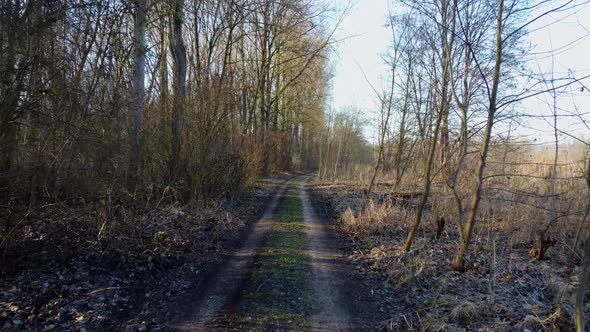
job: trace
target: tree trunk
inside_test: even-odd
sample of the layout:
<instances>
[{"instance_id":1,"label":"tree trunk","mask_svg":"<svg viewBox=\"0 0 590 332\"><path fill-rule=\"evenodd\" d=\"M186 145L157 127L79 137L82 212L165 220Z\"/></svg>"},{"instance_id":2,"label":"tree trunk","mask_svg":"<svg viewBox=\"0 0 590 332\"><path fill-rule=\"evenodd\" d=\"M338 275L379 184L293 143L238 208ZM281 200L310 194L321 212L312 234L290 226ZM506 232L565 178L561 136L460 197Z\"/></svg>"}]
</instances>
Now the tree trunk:
<instances>
[{"instance_id":1,"label":"tree trunk","mask_svg":"<svg viewBox=\"0 0 590 332\"><path fill-rule=\"evenodd\" d=\"M160 119L161 132L164 138L168 130L168 121L169 117L168 113L169 109L168 105L169 93L168 68L168 57L167 46L168 48L166 27L167 25L167 16L160 13L161 19L159 30L160 46L160 56L159 79L159 89ZM163 4L164 10L166 9L166 4Z\"/></svg>"},{"instance_id":2,"label":"tree trunk","mask_svg":"<svg viewBox=\"0 0 590 332\"><path fill-rule=\"evenodd\" d=\"M586 240L583 260L581 266L579 281L579 286L575 296L575 314L576 332L584 332L584 321L583 317L584 311L584 299L586 291L587 286L590 281L590 231L587 231L587 235Z\"/></svg>"},{"instance_id":3,"label":"tree trunk","mask_svg":"<svg viewBox=\"0 0 590 332\"><path fill-rule=\"evenodd\" d=\"M432 180L431 177L432 167L435 160L437 141L439 137L441 126L445 117L445 113L448 108L448 101L447 96L448 82L450 78L449 72L451 68L451 47L447 40L447 28L445 28L443 34L443 52L441 86L441 99L431 143L423 174L424 180L424 187L420 204L418 208L414 222L409 232L402 251L407 252L410 250L415 234L421 223L423 214L427 204L430 193ZM446 9L443 9L443 17L446 17ZM443 1L443 6L447 7L447 2Z\"/></svg>"},{"instance_id":4,"label":"tree trunk","mask_svg":"<svg viewBox=\"0 0 590 332\"><path fill-rule=\"evenodd\" d=\"M410 80L412 69L412 62L411 55L409 52L408 57L408 71L406 81L405 91L404 96L404 101L402 111L402 118L400 123L399 138L398 149L394 156L395 174L395 179L394 188L397 188L401 182L402 178L405 168L406 167L402 168L404 149L405 149L406 131L406 120L409 109L410 92L409 88L410 84Z\"/></svg>"},{"instance_id":5,"label":"tree trunk","mask_svg":"<svg viewBox=\"0 0 590 332\"><path fill-rule=\"evenodd\" d=\"M448 94L449 88L449 77L442 77L441 88L441 102L442 122L440 132L440 162L442 166L446 168L449 148L449 98ZM448 38L448 27L442 28L442 50L446 49L445 60L447 63L442 65L450 67L446 70L450 72L452 45L449 45ZM445 0L441 2L441 10L442 22L449 22L449 0ZM453 18L455 14L454 7L451 14ZM451 39L452 41L454 37L452 30Z\"/></svg>"},{"instance_id":6,"label":"tree trunk","mask_svg":"<svg viewBox=\"0 0 590 332\"><path fill-rule=\"evenodd\" d=\"M11 170L13 162L13 156L16 144L17 136L15 125L12 123L16 118L19 97L22 87L22 80L18 78L15 68L17 51L18 31L16 26L18 22L20 6L9 1L3 5L4 12L0 16L0 27L5 28L6 33L6 37L2 42L12 47L6 47L4 52L0 56L0 70L3 74L0 77L0 92L3 98L0 101L0 173L5 173ZM0 177L0 181L4 182L9 177Z\"/></svg>"},{"instance_id":7,"label":"tree trunk","mask_svg":"<svg viewBox=\"0 0 590 332\"><path fill-rule=\"evenodd\" d=\"M482 143L478 165L476 183L472 193L472 197L467 218L463 236L463 240L456 256L453 262L453 269L460 271L463 270L464 257L469 245L475 224L479 204L481 197L481 190L486 162L491 136L496 110L496 103L499 83L502 58L502 34L503 28L502 23L503 5L504 1L500 0L498 6L496 37L496 53L495 66L492 86L492 90L490 96L487 121Z\"/></svg>"},{"instance_id":8,"label":"tree trunk","mask_svg":"<svg viewBox=\"0 0 590 332\"><path fill-rule=\"evenodd\" d=\"M172 154L170 162L170 174L171 180L174 180L177 174L180 161L181 140L185 99L186 93L186 73L187 69L186 56L186 50L183 39L182 32L184 16L183 8L184 6L184 0L176 0L174 4L173 17L173 27L171 43L174 67L174 78L173 82L174 104L172 130Z\"/></svg>"},{"instance_id":9,"label":"tree trunk","mask_svg":"<svg viewBox=\"0 0 590 332\"><path fill-rule=\"evenodd\" d=\"M458 182L468 151L468 112L471 100L469 77L471 69L471 60L469 46L466 41L463 46L464 48L464 64L462 81L463 89L462 101L459 100L454 85L454 79L451 77L451 92L461 113L461 131L460 135L461 151L456 167L453 173L452 182L450 186L454 198L457 215L456 223L461 243L463 241L464 221L464 216L463 199L458 188ZM452 26L453 34L455 33L456 19L456 12L458 0L454 0ZM465 20L464 29L464 35L468 35L470 30L469 16ZM465 11L469 13L469 3L467 1ZM453 69L449 72L453 75Z\"/></svg>"},{"instance_id":10,"label":"tree trunk","mask_svg":"<svg viewBox=\"0 0 590 332\"><path fill-rule=\"evenodd\" d=\"M402 251L407 252L410 250L413 239L422 219L423 214L427 204L431 188L431 183L432 181L431 176L432 166L434 162L436 152L436 148L443 115L441 110L438 114L432 138L431 146L430 147L427 161L424 168L424 188L421 201L416 212L415 222L409 232Z\"/></svg>"},{"instance_id":11,"label":"tree trunk","mask_svg":"<svg viewBox=\"0 0 590 332\"><path fill-rule=\"evenodd\" d=\"M134 40L133 38L134 52L133 91L133 97L132 106L134 114L133 121L133 137L132 172L132 176L139 180L141 171L143 158L143 122L144 116L145 78L146 46L145 36L146 34L146 9L144 0L136 0L135 3Z\"/></svg>"},{"instance_id":12,"label":"tree trunk","mask_svg":"<svg viewBox=\"0 0 590 332\"><path fill-rule=\"evenodd\" d=\"M377 158L376 162L374 166L373 173L369 185L368 189L365 191L365 195L363 205L367 202L369 198L373 188L383 157L383 152L385 145L385 137L387 132L393 105L393 95L395 87L396 69L396 60L392 65L392 81L391 86L390 93L387 99L383 97L382 104L382 108L386 108L386 112L382 117L381 130L379 140L379 145ZM397 46L395 56L397 61Z\"/></svg>"}]
</instances>

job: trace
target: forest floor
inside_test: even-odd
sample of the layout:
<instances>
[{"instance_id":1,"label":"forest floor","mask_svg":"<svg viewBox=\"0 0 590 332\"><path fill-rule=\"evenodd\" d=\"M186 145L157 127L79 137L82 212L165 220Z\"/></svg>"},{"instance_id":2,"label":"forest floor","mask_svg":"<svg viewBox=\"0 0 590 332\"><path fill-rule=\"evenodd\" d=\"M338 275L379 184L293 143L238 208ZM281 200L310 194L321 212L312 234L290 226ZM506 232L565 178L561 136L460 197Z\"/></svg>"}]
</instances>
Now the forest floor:
<instances>
[{"instance_id":1,"label":"forest floor","mask_svg":"<svg viewBox=\"0 0 590 332\"><path fill-rule=\"evenodd\" d=\"M379 330L396 309L394 303L387 303L380 285L367 285L363 275L350 267L348 244L337 236L328 216L315 214L318 207L308 194L308 176L284 176L278 179L263 181L234 200L207 207L180 206L173 203L133 209L120 203L109 205L111 219L107 225L98 218L102 212L96 207L84 206L75 211L68 209L68 215L79 215L76 219L45 211L46 222L37 222L25 227L19 241L5 250L0 271L0 331L96 331L119 330L130 332L168 330Z\"/></svg>"},{"instance_id":2,"label":"forest floor","mask_svg":"<svg viewBox=\"0 0 590 332\"><path fill-rule=\"evenodd\" d=\"M571 296L576 287L576 258L562 242L550 249L547 260L536 262L528 257L529 243L519 237L526 229L512 223L498 223L476 230L474 250L467 271L460 273L452 270L449 263L458 241L448 227L441 239L436 238L428 215L409 255L400 251L408 226L403 215L412 213L412 204L371 207L374 215L367 218L359 216L364 192L360 186L316 183L311 176L286 176L261 182L236 199L205 208L162 204L145 209L123 210L111 207L111 216L118 218L118 223L105 228L104 223L92 224L97 216L79 212L79 219L54 219L24 229L27 234L0 258L0 331L95 331L120 330L130 332L167 330L186 331L388 331L515 331L572 330L572 309ZM377 186L373 198L377 205L387 203L388 186Z\"/></svg>"},{"instance_id":3,"label":"forest floor","mask_svg":"<svg viewBox=\"0 0 590 332\"><path fill-rule=\"evenodd\" d=\"M348 266L347 250L323 215L317 215L307 192L306 177L299 177L277 194L264 215L255 225L245 240L244 244L210 280L193 304L194 310L183 320L171 328L180 331L205 331L226 330L245 331L366 331L383 329L380 323L386 320L395 308L391 306L387 310L375 290L365 286L361 276Z\"/></svg>"},{"instance_id":4,"label":"forest floor","mask_svg":"<svg viewBox=\"0 0 590 332\"><path fill-rule=\"evenodd\" d=\"M169 322L178 320L185 313L178 308L190 307L195 294L211 272L224 263L241 244L242 237L260 217L272 196L292 175L285 174L274 178L258 182L234 198L201 205L179 204L173 193L166 191L145 204L138 204L136 200L111 197L77 204L48 204L21 217L28 225L20 228L13 241L3 246L0 258L0 331L137 331L165 329Z\"/></svg>"},{"instance_id":5,"label":"forest floor","mask_svg":"<svg viewBox=\"0 0 590 332\"><path fill-rule=\"evenodd\" d=\"M363 282L379 291L381 301L392 304L396 309L381 326L394 331L573 331L574 293L578 284L580 258L573 253L569 241L572 237L570 229L558 228L551 235L558 241L547 253L547 259L541 261L531 260L528 252L534 245L535 236L530 224L507 218L480 223L476 230L465 272L456 272L450 266L459 242L453 225L447 225L441 238L437 239L433 213L427 212L410 252L406 254L402 249L419 198L400 203L387 184L377 186L371 197L375 203L368 207L365 213L361 213L364 194L362 186L317 182L311 189L313 200L333 224L338 234L347 244L348 259L353 269L363 276ZM590 293L585 299L585 317L590 317ZM590 329L590 320L586 318L586 329Z\"/></svg>"}]
</instances>

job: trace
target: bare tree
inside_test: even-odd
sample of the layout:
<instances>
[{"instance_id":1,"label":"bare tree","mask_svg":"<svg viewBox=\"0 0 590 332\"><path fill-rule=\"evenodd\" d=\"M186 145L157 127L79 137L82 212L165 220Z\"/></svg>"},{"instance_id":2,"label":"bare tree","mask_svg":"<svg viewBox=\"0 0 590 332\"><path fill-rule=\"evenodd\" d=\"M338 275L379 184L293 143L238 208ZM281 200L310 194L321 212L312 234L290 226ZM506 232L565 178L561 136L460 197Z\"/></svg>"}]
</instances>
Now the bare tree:
<instances>
[{"instance_id":1,"label":"bare tree","mask_svg":"<svg viewBox=\"0 0 590 332\"><path fill-rule=\"evenodd\" d=\"M472 193L472 197L466 221L462 242L458 252L453 262L453 268L456 270L462 270L464 257L471 238L474 227L477 212L481 196L481 191L485 166L490 144L491 137L497 109L497 101L500 78L503 50L503 33L504 23L503 19L504 7L504 1L500 0L497 8L496 25L495 62L492 82L491 83L491 90L489 93L489 99L488 112L485 130L483 137L477 168L476 183Z\"/></svg>"},{"instance_id":2,"label":"bare tree","mask_svg":"<svg viewBox=\"0 0 590 332\"><path fill-rule=\"evenodd\" d=\"M145 81L146 41L146 2L143 0L136 0L134 3L134 34L133 38L134 52L133 89L133 95L132 108L134 112L133 131L133 144L134 150L132 160L132 172L135 177L141 176L141 170L143 159L143 127L144 115Z\"/></svg>"},{"instance_id":3,"label":"bare tree","mask_svg":"<svg viewBox=\"0 0 590 332\"><path fill-rule=\"evenodd\" d=\"M431 189L432 181L431 175L436 153L438 138L443 123L448 111L448 100L447 95L450 78L451 62L451 51L454 37L450 31L450 26L444 23L441 36L442 40L441 69L440 77L435 77L435 83L440 79L439 102L434 129L432 135L428 154L425 162L423 174L423 189L420 203L416 212L416 216L405 242L403 248L405 252L409 251L416 232L421 224L422 218L427 205ZM449 0L441 2L441 17L445 23L448 19L449 11L454 12L451 8ZM451 41L449 43L449 36Z\"/></svg>"},{"instance_id":4,"label":"bare tree","mask_svg":"<svg viewBox=\"0 0 590 332\"><path fill-rule=\"evenodd\" d=\"M482 66L482 57L470 47L470 52L479 73L485 84L487 97L487 115L474 179L475 183L471 193L471 198L466 219L463 239L453 262L453 268L457 270L463 270L464 257L469 246L476 221L481 195L485 169L492 136L492 132L498 110L528 98L544 93L565 87L577 80L567 78L564 84L540 91L530 93L527 88L524 93L515 95L506 95L501 98L499 89L501 80L507 75L508 70L503 68L502 64L510 55L509 49L518 49L518 44L524 35L527 27L533 22L554 12L568 9L572 1L562 3L550 8L521 25L522 15L535 7L520 7L521 3L513 1L507 4L502 0L496 6L496 20L492 78L489 82Z\"/></svg>"},{"instance_id":5,"label":"bare tree","mask_svg":"<svg viewBox=\"0 0 590 332\"><path fill-rule=\"evenodd\" d=\"M186 74L187 70L186 57L186 50L183 38L184 6L184 0L176 0L173 6L172 29L170 44L174 67L173 69L174 75L173 85L174 103L172 130L172 153L170 161L170 175L173 180L178 170L180 159L180 155L182 136L183 118L184 114L186 91Z\"/></svg>"}]
</instances>

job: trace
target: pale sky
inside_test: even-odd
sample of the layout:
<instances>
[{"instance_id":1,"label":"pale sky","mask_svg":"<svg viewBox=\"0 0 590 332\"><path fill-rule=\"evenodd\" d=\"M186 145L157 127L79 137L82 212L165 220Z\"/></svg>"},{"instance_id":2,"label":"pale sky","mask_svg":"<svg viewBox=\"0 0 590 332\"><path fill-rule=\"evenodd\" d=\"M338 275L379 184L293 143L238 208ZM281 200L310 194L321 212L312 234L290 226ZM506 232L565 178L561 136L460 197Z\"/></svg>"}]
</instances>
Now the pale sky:
<instances>
[{"instance_id":1,"label":"pale sky","mask_svg":"<svg viewBox=\"0 0 590 332\"><path fill-rule=\"evenodd\" d=\"M391 39L391 31L384 26L387 18L387 0L360 0L343 22L338 32L339 39L346 38L339 45L338 54L337 75L334 81L335 107L353 104L363 107L373 107L375 95L363 76L363 71L373 84L378 84L382 79L387 77L388 71L381 58L381 54L385 51Z\"/></svg>"},{"instance_id":2,"label":"pale sky","mask_svg":"<svg viewBox=\"0 0 590 332\"><path fill-rule=\"evenodd\" d=\"M333 107L337 110L347 106L355 106L367 113L365 119L373 118L378 107L378 98L367 82L367 78L377 90L383 87L389 75L388 67L383 63L381 56L386 50L391 40L391 31L385 27L388 9L387 0L359 0L349 14L342 23L337 33L337 39L344 39L339 45L336 58L336 75L333 81ZM363 71L368 78L363 77Z\"/></svg>"},{"instance_id":3,"label":"pale sky","mask_svg":"<svg viewBox=\"0 0 590 332\"><path fill-rule=\"evenodd\" d=\"M572 70L577 78L590 74L590 6L586 1L575 1L580 4L585 3L575 12L569 12L561 14L553 14L533 25L530 30L539 29L530 35L530 41L535 47L534 52L538 54L535 59L529 62L529 66L537 71L550 72L552 67L552 58L549 50L556 50L553 56L555 77L567 75L568 71ZM580 84L574 84L571 89L557 99L558 114L564 114L575 111L576 106L583 112L590 112L590 91L580 92ZM544 95L523 102L522 106L532 113L551 115L553 111L546 105L554 103L549 95ZM538 140L547 141L547 136L553 135L553 128L544 120L530 121L530 128L523 130L523 134L534 135ZM590 131L579 121L564 117L559 119L558 128L565 131L590 139ZM572 140L563 135L559 136L567 141ZM587 78L583 83L588 86L590 82ZM554 1L558 4L563 1Z\"/></svg>"},{"instance_id":4,"label":"pale sky","mask_svg":"<svg viewBox=\"0 0 590 332\"><path fill-rule=\"evenodd\" d=\"M385 25L388 8L387 0L358 0L353 9L343 22L335 37L346 40L340 41L335 61L335 77L333 81L333 107L337 109L351 105L356 106L363 111L363 118L374 121L368 125L374 127L375 114L378 108L377 97L363 76L363 71L374 87L378 89L385 87L386 81L390 75L381 58L391 40L391 32ZM528 67L537 70L549 71L551 67L551 58L545 52L551 49L559 50L555 56L555 67L556 77L571 70L575 71L577 77L590 74L590 5L586 4L579 7L577 13L555 14L538 21L530 27L531 32L528 41L536 47L533 52L541 54L529 57ZM573 95L564 95L558 99L558 107L565 111L574 109L574 101L583 113L586 108L590 113L590 91L580 92L579 85L575 85L577 93ZM533 121L529 120L527 125L531 128L519 128L519 135L544 141L551 140L552 130L544 120ZM521 108L536 114L551 115L551 109L544 103L551 100L544 97L533 98L521 104ZM571 120L564 118L559 120L560 129L570 132L584 132L588 130L579 125L574 126ZM367 128L368 136L374 136L375 128ZM586 80L585 84L590 88L590 80ZM590 139L590 132L584 136ZM564 0L556 0L554 5ZM551 25L556 19L561 21ZM588 1L576 1L581 4ZM372 141L374 137L366 137ZM503 130L500 125L497 130Z\"/></svg>"}]
</instances>

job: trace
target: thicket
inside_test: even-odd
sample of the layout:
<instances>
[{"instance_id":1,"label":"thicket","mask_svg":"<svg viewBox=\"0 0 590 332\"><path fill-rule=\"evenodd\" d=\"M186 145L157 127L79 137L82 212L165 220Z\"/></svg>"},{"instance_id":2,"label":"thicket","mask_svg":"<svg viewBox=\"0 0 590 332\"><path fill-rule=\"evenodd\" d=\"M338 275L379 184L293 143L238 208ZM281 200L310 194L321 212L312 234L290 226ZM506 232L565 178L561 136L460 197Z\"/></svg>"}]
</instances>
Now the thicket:
<instances>
[{"instance_id":1,"label":"thicket","mask_svg":"<svg viewBox=\"0 0 590 332\"><path fill-rule=\"evenodd\" d=\"M324 23L334 12L315 1L288 0L224 1L160 1L156 0L42 1L11 0L0 3L0 180L2 233L6 234L31 210L52 202L84 202L116 196L139 198L173 192L177 199L207 200L237 191L250 179L280 171L315 168L319 159L321 129L325 127L324 108L329 77L327 55L332 43L332 32Z\"/></svg>"},{"instance_id":2,"label":"thicket","mask_svg":"<svg viewBox=\"0 0 590 332\"><path fill-rule=\"evenodd\" d=\"M531 49L528 38L533 31L540 31L576 15L586 3L573 1L475 1L446 0L442 1L408 1L390 2L387 25L391 28L392 42L383 58L390 69L388 87L374 93L381 106L376 111L376 144L371 149L373 161L359 163L351 146L344 150L345 155L337 159L346 163L341 169L362 169L362 175L352 178L345 172L339 175L325 167L321 175L326 179L339 178L363 185L364 204L359 216L348 213L344 218L356 226L353 233L363 234L380 227L393 228L406 224L407 235L402 250L409 255L424 248L413 248L413 243L424 228L436 228L438 238L446 231L456 237L457 247L446 254L454 256L452 268L459 271L469 270L476 257L478 235L485 229L509 225L527 233L527 244L531 245L530 257L536 260L544 260L548 249L563 242L582 263L576 274L579 278L576 322L581 330L584 292L589 272L590 231L588 225L590 167L587 150L590 145L584 137L587 133L586 114L575 103L587 95L586 76L576 75L576 68L571 68L565 73L556 70L554 57L560 53L553 50L540 54ZM542 143L518 136L521 129L549 132ZM390 201L403 201L412 197L413 212L398 214ZM523 102L535 98L543 100L542 109L523 109ZM381 195L385 183L390 200L375 201L372 194L379 185ZM583 130L569 131L562 128L565 121L580 124ZM544 128L530 128L526 122L542 119ZM380 217L386 209L388 218L371 218L375 210ZM554 66L546 69L532 68L542 63ZM349 140L349 144L359 147L363 145ZM566 139L578 144L565 143Z\"/></svg>"}]
</instances>

